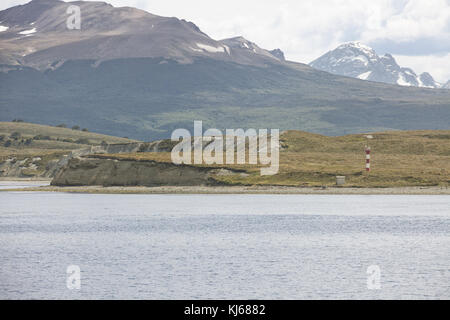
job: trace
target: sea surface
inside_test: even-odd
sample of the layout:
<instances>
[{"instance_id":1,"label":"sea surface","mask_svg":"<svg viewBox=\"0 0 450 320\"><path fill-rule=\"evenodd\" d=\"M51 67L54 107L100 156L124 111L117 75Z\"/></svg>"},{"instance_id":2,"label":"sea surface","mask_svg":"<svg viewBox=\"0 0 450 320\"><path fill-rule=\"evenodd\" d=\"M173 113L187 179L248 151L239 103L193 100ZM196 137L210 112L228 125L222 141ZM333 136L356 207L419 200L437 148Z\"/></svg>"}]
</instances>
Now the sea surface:
<instances>
[{"instance_id":1,"label":"sea surface","mask_svg":"<svg viewBox=\"0 0 450 320\"><path fill-rule=\"evenodd\" d=\"M450 299L450 196L371 195L109 195L2 191L0 195L0 299L392 299Z\"/></svg>"}]
</instances>

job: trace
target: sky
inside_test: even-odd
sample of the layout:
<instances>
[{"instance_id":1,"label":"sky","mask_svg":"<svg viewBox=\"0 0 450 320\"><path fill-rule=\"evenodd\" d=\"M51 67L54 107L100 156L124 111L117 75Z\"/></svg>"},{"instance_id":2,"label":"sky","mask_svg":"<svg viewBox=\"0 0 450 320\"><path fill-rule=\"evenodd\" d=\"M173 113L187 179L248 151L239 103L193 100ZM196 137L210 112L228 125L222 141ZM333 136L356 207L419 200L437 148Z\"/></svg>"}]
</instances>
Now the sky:
<instances>
[{"instance_id":1,"label":"sky","mask_svg":"<svg viewBox=\"0 0 450 320\"><path fill-rule=\"evenodd\" d=\"M194 22L204 32L216 40L240 35L266 49L280 48L284 52L287 59L299 62L308 63L344 42L359 41L375 49L378 54L391 53L402 67L410 67L418 73L428 71L437 81L444 82L450 80L450 0L271 0L230 0L224 1L200 0L106 0L115 6L129 6L136 7L161 16L173 16ZM0 11L11 6L28 2L28 0L1 0Z\"/></svg>"}]
</instances>

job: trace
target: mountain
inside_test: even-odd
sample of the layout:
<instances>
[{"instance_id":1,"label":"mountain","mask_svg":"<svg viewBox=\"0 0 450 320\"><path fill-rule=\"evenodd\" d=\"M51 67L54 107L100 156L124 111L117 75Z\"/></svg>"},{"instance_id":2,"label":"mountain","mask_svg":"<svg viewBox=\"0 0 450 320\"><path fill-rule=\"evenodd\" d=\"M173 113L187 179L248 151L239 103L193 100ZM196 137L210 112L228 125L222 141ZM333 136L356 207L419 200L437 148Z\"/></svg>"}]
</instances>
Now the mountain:
<instances>
[{"instance_id":1,"label":"mountain","mask_svg":"<svg viewBox=\"0 0 450 320\"><path fill-rule=\"evenodd\" d=\"M350 42L341 45L335 49L312 61L309 65L314 68L335 74L373 81L399 85L432 88L440 88L442 85L435 81L431 75L427 72L417 75L412 69L399 66L393 56L387 53L383 56L379 57L373 49L359 42Z\"/></svg>"},{"instance_id":2,"label":"mountain","mask_svg":"<svg viewBox=\"0 0 450 320\"><path fill-rule=\"evenodd\" d=\"M135 8L125 7L116 8L104 2L84 2L68 3L57 0L34 0L27 4L10 8L0 12L1 27L0 38L3 50L0 56L0 63L11 65L25 65L41 70L58 67L66 61L77 59L94 59L98 62L114 59L127 58L147 58L164 57L183 63L192 63L195 58L201 57L233 62L260 65L279 59L268 51L261 49L256 45L240 37L221 41L215 41L205 34L193 23L175 18L160 17ZM67 20L70 15L66 13L68 7L73 4L79 5L81 14L81 30L70 30L67 26Z\"/></svg>"},{"instance_id":3,"label":"mountain","mask_svg":"<svg viewBox=\"0 0 450 320\"><path fill-rule=\"evenodd\" d=\"M264 128L295 129L331 135L375 131L406 129L449 129L450 109L450 91L408 87L363 81L335 75L312 68L307 65L284 60L281 50L268 51L241 36L217 41L206 35L193 23L175 18L160 17L137 9L126 7L117 8L102 2L64 2L56 0L34 0L26 4L0 11L0 60L0 121L19 119L35 123L56 125L62 123L72 126L77 125L110 135L123 136L141 140L151 140L170 137L172 130L179 128L191 129L194 120L204 120L204 128ZM67 9L73 3L81 7L81 30L66 29Z\"/></svg>"}]
</instances>

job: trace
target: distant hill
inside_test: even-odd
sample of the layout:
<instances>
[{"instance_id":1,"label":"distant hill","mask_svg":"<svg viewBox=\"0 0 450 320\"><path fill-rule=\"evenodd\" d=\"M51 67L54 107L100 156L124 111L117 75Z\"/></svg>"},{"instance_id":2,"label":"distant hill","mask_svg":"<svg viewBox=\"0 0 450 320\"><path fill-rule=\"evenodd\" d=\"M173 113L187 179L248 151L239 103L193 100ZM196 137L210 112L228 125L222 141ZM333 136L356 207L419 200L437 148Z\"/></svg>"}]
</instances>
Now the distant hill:
<instances>
[{"instance_id":1,"label":"distant hill","mask_svg":"<svg viewBox=\"0 0 450 320\"><path fill-rule=\"evenodd\" d=\"M43 125L21 122L0 122L0 136L3 143L8 140L12 140L12 146L18 146L24 140L30 139L33 141L28 145L24 145L21 147L27 147L59 149L70 149L79 148L88 145L98 145L104 142L109 144L120 143L130 143L136 141L130 139L111 136L85 131L80 128L76 129Z\"/></svg>"}]
</instances>

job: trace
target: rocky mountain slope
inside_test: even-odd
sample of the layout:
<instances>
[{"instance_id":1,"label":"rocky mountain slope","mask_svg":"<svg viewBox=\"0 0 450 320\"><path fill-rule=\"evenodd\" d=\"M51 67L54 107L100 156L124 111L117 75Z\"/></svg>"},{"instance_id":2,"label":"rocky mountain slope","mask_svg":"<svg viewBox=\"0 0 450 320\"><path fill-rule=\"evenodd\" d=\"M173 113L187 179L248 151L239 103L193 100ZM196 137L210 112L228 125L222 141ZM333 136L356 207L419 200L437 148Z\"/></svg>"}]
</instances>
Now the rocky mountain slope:
<instances>
[{"instance_id":1,"label":"rocky mountain slope","mask_svg":"<svg viewBox=\"0 0 450 320\"><path fill-rule=\"evenodd\" d=\"M10 8L0 12L0 19L3 30L0 34L0 40L3 48L0 58L0 63L11 65L22 65L29 66L42 70L58 67L66 61L76 59L93 59L97 62L113 59L128 58L143 58L166 57L182 63L191 63L197 57L204 57L240 63L262 64L279 60L278 57L242 38L236 38L217 42L201 31L194 23L172 17L160 17L138 9L127 7L116 8L104 2L65 2L57 0L33 0L27 4ZM80 29L69 29L66 22L70 16L67 12L68 7L75 4L80 7Z\"/></svg>"},{"instance_id":2,"label":"rocky mountain slope","mask_svg":"<svg viewBox=\"0 0 450 320\"><path fill-rule=\"evenodd\" d=\"M418 75L411 69L399 66L393 56L387 53L383 56L378 56L376 52L371 48L359 42L350 42L341 45L335 49L312 61L309 65L317 69L329 72L334 74L352 77L360 79L401 85L406 86L433 88L441 88L442 84L436 82L430 74L426 72Z\"/></svg>"}]
</instances>

